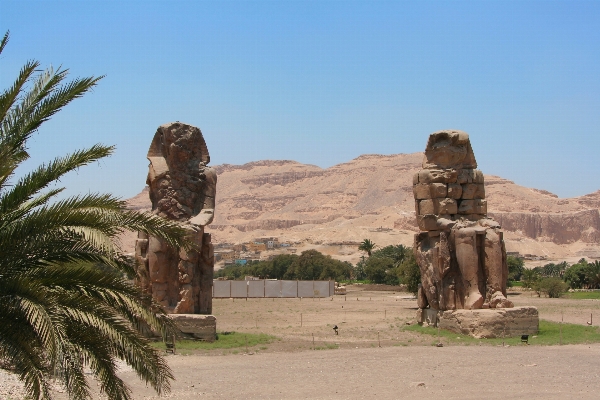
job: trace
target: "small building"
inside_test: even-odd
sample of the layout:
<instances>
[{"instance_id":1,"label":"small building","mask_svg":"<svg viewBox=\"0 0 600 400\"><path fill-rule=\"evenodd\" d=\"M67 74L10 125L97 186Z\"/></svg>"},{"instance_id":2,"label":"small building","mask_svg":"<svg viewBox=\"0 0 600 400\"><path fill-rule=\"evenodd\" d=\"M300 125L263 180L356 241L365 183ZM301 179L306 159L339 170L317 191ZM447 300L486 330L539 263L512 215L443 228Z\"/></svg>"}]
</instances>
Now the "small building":
<instances>
[{"instance_id":1,"label":"small building","mask_svg":"<svg viewBox=\"0 0 600 400\"><path fill-rule=\"evenodd\" d=\"M235 259L236 253L234 250L227 249L223 249L223 250L216 251L214 252L216 261L221 260L230 261Z\"/></svg>"},{"instance_id":2,"label":"small building","mask_svg":"<svg viewBox=\"0 0 600 400\"><path fill-rule=\"evenodd\" d=\"M264 243L258 242L251 242L253 243L249 243L245 244L246 251L253 252L255 252L266 251L267 247L268 246Z\"/></svg>"},{"instance_id":3,"label":"small building","mask_svg":"<svg viewBox=\"0 0 600 400\"><path fill-rule=\"evenodd\" d=\"M237 245L233 245L232 248L235 251L239 253L240 252L244 251L244 245L242 244L235 244Z\"/></svg>"}]
</instances>

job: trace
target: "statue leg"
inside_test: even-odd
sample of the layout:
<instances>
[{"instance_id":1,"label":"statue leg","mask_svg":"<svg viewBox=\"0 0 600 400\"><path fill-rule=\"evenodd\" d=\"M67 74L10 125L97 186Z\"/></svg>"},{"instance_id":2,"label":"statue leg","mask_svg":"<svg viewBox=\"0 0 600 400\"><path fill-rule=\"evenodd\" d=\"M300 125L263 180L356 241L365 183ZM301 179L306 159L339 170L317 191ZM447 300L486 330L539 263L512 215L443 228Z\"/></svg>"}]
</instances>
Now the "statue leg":
<instances>
[{"instance_id":1,"label":"statue leg","mask_svg":"<svg viewBox=\"0 0 600 400\"><path fill-rule=\"evenodd\" d=\"M201 275L199 289L199 313L204 314L212 314L212 290L213 282L214 260L214 248L211 242L211 235L208 233L204 233L202 237L202 248L200 256L199 267L200 273Z\"/></svg>"},{"instance_id":2,"label":"statue leg","mask_svg":"<svg viewBox=\"0 0 600 400\"><path fill-rule=\"evenodd\" d=\"M485 235L485 255L484 266L487 279L487 294L489 297L489 304L490 308L509 308L513 307L513 303L506 298L506 290L507 268L503 254L503 250L501 234L492 229L487 229Z\"/></svg>"},{"instance_id":3,"label":"statue leg","mask_svg":"<svg viewBox=\"0 0 600 400\"><path fill-rule=\"evenodd\" d=\"M149 237L147 254L149 278L152 291L152 295L159 304L167 309L175 305L176 299L172 299L172 294L169 286L171 275L172 264L178 261L174 256L166 243L162 239L151 236Z\"/></svg>"},{"instance_id":4,"label":"statue leg","mask_svg":"<svg viewBox=\"0 0 600 400\"><path fill-rule=\"evenodd\" d=\"M466 291L466 296L464 306L467 309L477 309L481 308L484 302L484 298L479 289L478 280L479 258L477 248L476 231L471 228L462 228L455 231L455 239L456 257L463 280Z\"/></svg>"}]
</instances>

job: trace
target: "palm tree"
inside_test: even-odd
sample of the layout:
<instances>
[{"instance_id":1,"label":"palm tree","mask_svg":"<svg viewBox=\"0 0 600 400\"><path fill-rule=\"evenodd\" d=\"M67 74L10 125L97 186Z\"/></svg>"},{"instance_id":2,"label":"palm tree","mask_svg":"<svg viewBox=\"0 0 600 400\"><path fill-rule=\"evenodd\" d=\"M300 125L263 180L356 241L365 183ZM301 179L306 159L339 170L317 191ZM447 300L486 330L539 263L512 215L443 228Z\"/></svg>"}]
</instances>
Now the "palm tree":
<instances>
[{"instance_id":1,"label":"palm tree","mask_svg":"<svg viewBox=\"0 0 600 400\"><path fill-rule=\"evenodd\" d=\"M164 239L173 246L188 246L183 227L149 214L127 210L124 202L109 195L91 194L58 200L56 196L64 189L46 189L68 172L107 156L113 152L113 147L97 145L54 160L17 179L15 169L28 158L27 142L43 123L74 99L80 97L94 87L101 77L79 78L63 84L68 71L47 69L38 74L39 62L31 61L24 66L14 84L0 94L0 305L0 357L2 367L15 371L23 382L29 397L36 399L51 399L49 384L51 378L57 378L64 384L71 398L90 398L90 390L84 374L84 366L89 367L100 383L101 390L111 399L131 399L131 391L117 375L117 360L123 360L159 393L168 392L173 375L163 358L140 333L141 326L146 324L165 335L173 333L173 326L159 306L126 278L134 274L134 265L118 248L117 236L125 230L141 230ZM9 39L7 32L0 43L0 55Z\"/></svg>"},{"instance_id":2,"label":"palm tree","mask_svg":"<svg viewBox=\"0 0 600 400\"><path fill-rule=\"evenodd\" d=\"M367 253L370 258L372 252L376 246L376 244L369 239L364 239L358 247L359 251L363 251Z\"/></svg>"},{"instance_id":3,"label":"palm tree","mask_svg":"<svg viewBox=\"0 0 600 400\"><path fill-rule=\"evenodd\" d=\"M535 283L539 280L539 274L536 270L532 269L523 269L522 275L521 276L521 280L526 288L532 288Z\"/></svg>"},{"instance_id":4,"label":"palm tree","mask_svg":"<svg viewBox=\"0 0 600 400\"><path fill-rule=\"evenodd\" d=\"M595 289L596 289L600 288L600 261L595 261L587 264L589 269L588 272L588 279L590 288Z\"/></svg>"}]
</instances>

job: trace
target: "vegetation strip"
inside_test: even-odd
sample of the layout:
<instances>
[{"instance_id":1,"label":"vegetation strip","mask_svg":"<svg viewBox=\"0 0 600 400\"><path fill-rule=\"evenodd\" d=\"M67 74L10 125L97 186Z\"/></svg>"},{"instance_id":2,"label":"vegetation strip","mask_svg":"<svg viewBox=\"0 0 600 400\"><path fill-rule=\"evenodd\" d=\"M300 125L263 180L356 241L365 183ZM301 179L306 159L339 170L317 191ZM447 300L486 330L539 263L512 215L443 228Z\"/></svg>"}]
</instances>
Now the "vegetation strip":
<instances>
[{"instance_id":1,"label":"vegetation strip","mask_svg":"<svg viewBox=\"0 0 600 400\"><path fill-rule=\"evenodd\" d=\"M545 320L540 320L539 331L538 335L531 335L529 338L529 345L547 345L600 343L600 330L594 326L585 326L574 324L553 322ZM457 334L440 328L439 333L442 343L455 345L459 344L468 345L502 345L502 343L513 346L518 345L523 345L520 337L484 339L477 339L467 335ZM432 344L437 344L438 329L431 327L412 325L405 328L403 330L429 335L437 337Z\"/></svg>"}]
</instances>

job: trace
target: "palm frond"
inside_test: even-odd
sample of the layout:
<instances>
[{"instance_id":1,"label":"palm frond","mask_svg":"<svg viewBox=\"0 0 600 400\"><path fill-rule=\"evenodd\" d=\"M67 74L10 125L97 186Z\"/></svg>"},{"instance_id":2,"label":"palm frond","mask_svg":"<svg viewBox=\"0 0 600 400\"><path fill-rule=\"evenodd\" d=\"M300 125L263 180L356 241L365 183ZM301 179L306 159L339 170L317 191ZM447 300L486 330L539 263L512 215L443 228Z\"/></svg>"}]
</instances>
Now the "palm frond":
<instances>
[{"instance_id":1,"label":"palm frond","mask_svg":"<svg viewBox=\"0 0 600 400\"><path fill-rule=\"evenodd\" d=\"M168 221L151 214L128 210L125 202L110 195L90 194L51 202L63 189L47 189L66 173L112 154L114 147L97 145L57 159L36 169L13 183L15 170L28 158L27 142L41 125L70 102L91 90L102 77L80 78L64 83L69 70L49 68L37 74L39 63L30 60L21 70L14 84L0 94L0 250L0 355L19 375L25 386L28 396L34 399L51 399L49 384L52 375L66 386L70 397L81 399L91 398L83 368L88 365L100 382L102 391L112 399L131 399L131 391L117 375L116 360L123 360L134 369L140 378L152 386L159 394L168 392L173 375L165 361L141 334L144 325L164 335L175 333L175 326L160 306L125 277L134 273L134 262L122 253L118 241L119 234L127 230L147 232L164 240L172 246L188 248L194 246L187 237L191 229L175 222ZM0 43L0 54L8 41L8 31Z\"/></svg>"},{"instance_id":2,"label":"palm frond","mask_svg":"<svg viewBox=\"0 0 600 400\"><path fill-rule=\"evenodd\" d=\"M8 112L15 103L23 89L25 85L31 78L34 73L39 66L39 63L35 61L28 61L22 68L14 84L0 95L0 121L4 120Z\"/></svg>"},{"instance_id":3,"label":"palm frond","mask_svg":"<svg viewBox=\"0 0 600 400\"><path fill-rule=\"evenodd\" d=\"M65 174L78 168L87 165L100 159L109 156L114 150L114 146L104 146L97 144L88 149L79 151L65 157L59 157L47 165L42 165L32 172L19 179L13 188L0 196L0 213L5 214L15 209L45 188L51 183L59 179Z\"/></svg>"},{"instance_id":4,"label":"palm frond","mask_svg":"<svg viewBox=\"0 0 600 400\"><path fill-rule=\"evenodd\" d=\"M8 42L10 34L10 31L7 31L3 37L3 38L0 42L0 55L3 51L5 46Z\"/></svg>"}]
</instances>

